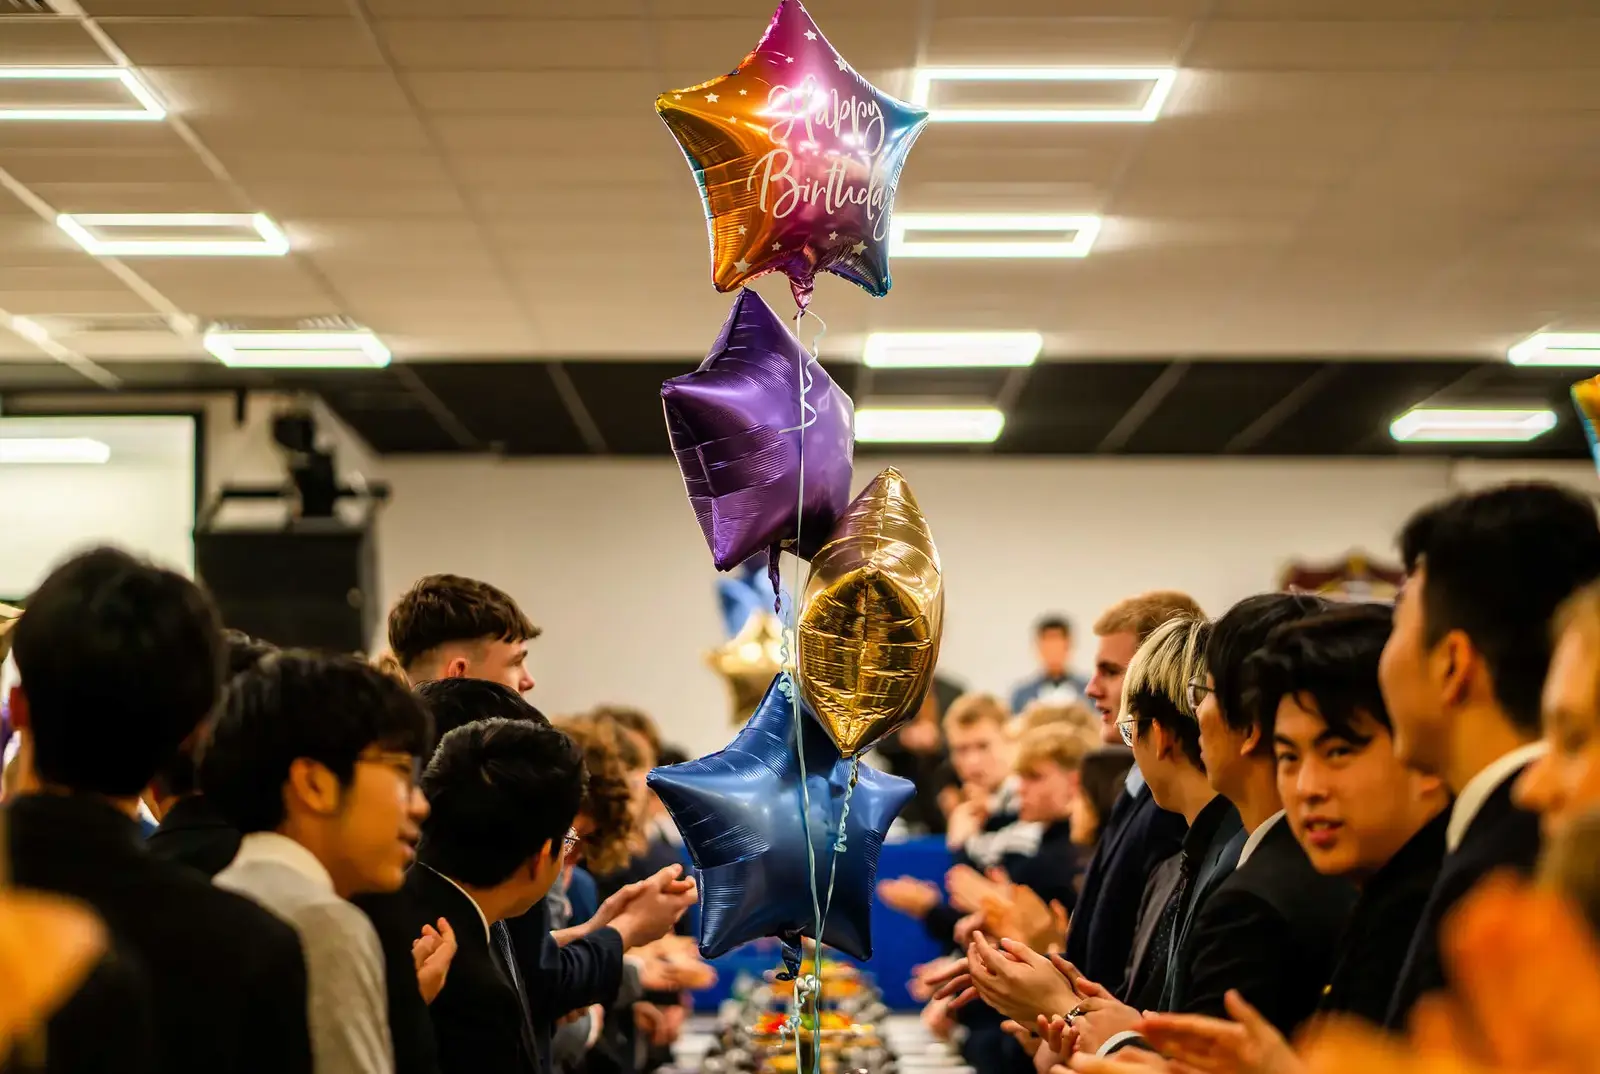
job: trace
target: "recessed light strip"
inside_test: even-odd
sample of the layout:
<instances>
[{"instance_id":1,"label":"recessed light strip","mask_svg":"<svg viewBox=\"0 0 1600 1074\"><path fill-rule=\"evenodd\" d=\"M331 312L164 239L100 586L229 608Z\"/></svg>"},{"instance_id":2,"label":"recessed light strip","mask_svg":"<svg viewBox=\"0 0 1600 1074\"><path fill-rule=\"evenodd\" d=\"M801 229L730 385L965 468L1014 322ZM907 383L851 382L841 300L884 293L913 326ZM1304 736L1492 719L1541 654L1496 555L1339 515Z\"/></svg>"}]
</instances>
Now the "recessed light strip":
<instances>
[{"instance_id":1,"label":"recessed light strip","mask_svg":"<svg viewBox=\"0 0 1600 1074\"><path fill-rule=\"evenodd\" d=\"M1395 419L1390 425L1391 437L1400 442L1524 442L1533 440L1554 428L1557 423L1556 413L1548 409L1489 408L1479 409L1448 409L1417 407Z\"/></svg>"},{"instance_id":2,"label":"recessed light strip","mask_svg":"<svg viewBox=\"0 0 1600 1074\"><path fill-rule=\"evenodd\" d=\"M990 407L913 408L907 407L864 407L856 411L856 440L863 443L993 443L1005 426L1005 416L1000 410Z\"/></svg>"},{"instance_id":3,"label":"recessed light strip","mask_svg":"<svg viewBox=\"0 0 1600 1074\"><path fill-rule=\"evenodd\" d=\"M914 80L912 103L929 109L933 122L1085 123L1094 122L1152 122L1158 117L1175 81L1177 71L1173 68L1003 67L939 67L917 69ZM940 81L949 82L1101 82L1146 81L1152 84L1144 102L1138 108L1053 108L1045 106L1028 108L930 107L933 84Z\"/></svg>"},{"instance_id":4,"label":"recessed light strip","mask_svg":"<svg viewBox=\"0 0 1600 1074\"><path fill-rule=\"evenodd\" d=\"M103 464L110 460L110 447L103 442L88 438L36 438L0 437L0 464L27 465L54 464Z\"/></svg>"},{"instance_id":5,"label":"recessed light strip","mask_svg":"<svg viewBox=\"0 0 1600 1074\"><path fill-rule=\"evenodd\" d=\"M118 81L141 107L135 108L88 108L54 107L44 108L0 107L0 121L160 121L167 115L165 107L130 69L119 67L48 68L47 67L0 67L0 81Z\"/></svg>"},{"instance_id":6,"label":"recessed light strip","mask_svg":"<svg viewBox=\"0 0 1600 1074\"><path fill-rule=\"evenodd\" d=\"M1600 333L1537 333L1510 348L1507 353L1509 363L1520 366L1587 367L1600 367Z\"/></svg>"},{"instance_id":7,"label":"recessed light strip","mask_svg":"<svg viewBox=\"0 0 1600 1074\"><path fill-rule=\"evenodd\" d=\"M890 219L890 252L891 256L933 258L1082 258L1090 254L1101 228L1102 218L1092 215L973 213L952 214L900 213ZM914 238L920 232L935 232L970 237L931 241ZM992 236L1010 233L1051 236L1046 238L997 239ZM973 233L985 236L974 240Z\"/></svg>"},{"instance_id":8,"label":"recessed light strip","mask_svg":"<svg viewBox=\"0 0 1600 1074\"><path fill-rule=\"evenodd\" d=\"M931 368L996 368L1023 367L1033 365L1043 347L1043 337L1037 332L909 332L905 333L873 333L867 337L862 360L867 367L880 369Z\"/></svg>"},{"instance_id":9,"label":"recessed light strip","mask_svg":"<svg viewBox=\"0 0 1600 1074\"><path fill-rule=\"evenodd\" d=\"M265 213L245 214L187 213L175 214L62 214L56 216L57 225L89 253L99 256L284 256L290 249L288 238ZM256 239L150 239L122 240L106 238L94 232L122 228L152 229L157 228L229 228L247 228L256 232Z\"/></svg>"},{"instance_id":10,"label":"recessed light strip","mask_svg":"<svg viewBox=\"0 0 1600 1074\"><path fill-rule=\"evenodd\" d=\"M208 331L203 338L204 347L226 366L237 368L383 368L391 362L391 352L372 332L362 329L344 331Z\"/></svg>"}]
</instances>

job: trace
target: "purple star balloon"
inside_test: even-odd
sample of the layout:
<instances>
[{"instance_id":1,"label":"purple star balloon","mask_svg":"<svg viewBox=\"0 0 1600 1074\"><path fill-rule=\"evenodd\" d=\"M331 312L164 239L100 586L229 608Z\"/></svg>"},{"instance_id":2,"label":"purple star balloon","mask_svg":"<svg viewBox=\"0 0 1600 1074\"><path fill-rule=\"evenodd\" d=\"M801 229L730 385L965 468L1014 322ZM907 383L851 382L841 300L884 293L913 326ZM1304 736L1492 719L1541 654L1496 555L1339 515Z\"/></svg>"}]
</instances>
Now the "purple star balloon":
<instances>
[{"instance_id":1,"label":"purple star balloon","mask_svg":"<svg viewBox=\"0 0 1600 1074\"><path fill-rule=\"evenodd\" d=\"M670 440L691 501L718 570L737 568L754 554L782 545L807 560L824 544L850 500L853 445L853 403L754 290L740 292L713 348L697 371L665 381L661 391ZM808 386L801 406L802 369ZM804 463L803 508L801 480L802 451Z\"/></svg>"},{"instance_id":2,"label":"purple star balloon","mask_svg":"<svg viewBox=\"0 0 1600 1074\"><path fill-rule=\"evenodd\" d=\"M782 0L763 37L734 72L699 85L662 94L655 106L685 154L700 186L712 243L714 285L725 292L771 270L786 273L800 308L807 306L817 271L834 272L879 297L889 291L888 243L890 212L902 168L914 141L928 121L928 113L882 93L851 68L822 35L799 0Z\"/></svg>"}]
</instances>

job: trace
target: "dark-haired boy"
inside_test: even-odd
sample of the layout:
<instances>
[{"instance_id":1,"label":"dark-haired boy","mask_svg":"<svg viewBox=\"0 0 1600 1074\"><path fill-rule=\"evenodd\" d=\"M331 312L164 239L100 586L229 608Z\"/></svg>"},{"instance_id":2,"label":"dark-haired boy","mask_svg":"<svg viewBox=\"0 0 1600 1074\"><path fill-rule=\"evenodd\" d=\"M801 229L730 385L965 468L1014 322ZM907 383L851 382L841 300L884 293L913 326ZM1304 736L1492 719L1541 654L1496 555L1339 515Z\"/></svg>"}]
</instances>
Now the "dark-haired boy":
<instances>
[{"instance_id":1,"label":"dark-haired boy","mask_svg":"<svg viewBox=\"0 0 1600 1074\"><path fill-rule=\"evenodd\" d=\"M238 855L216 878L217 886L248 896L293 925L302 940L308 967L312 1044L317 1074L385 1074L395 1068L387 1009L384 958L375 928L348 898L400 889L428 805L416 785L416 774L432 740L427 713L405 687L354 658L286 653L271 657L231 682L226 707L214 724L200 770L209 803L243 835Z\"/></svg>"},{"instance_id":2,"label":"dark-haired boy","mask_svg":"<svg viewBox=\"0 0 1600 1074\"><path fill-rule=\"evenodd\" d=\"M55 570L37 590L14 631L14 655L22 682L10 697L13 719L31 732L33 764L43 792L18 798L6 811L13 878L17 884L72 896L90 905L106 921L115 944L135 955L148 979L158 1068L163 1074L282 1073L311 1070L305 964L294 929L249 900L214 887L201 875L149 855L133 821L142 791L215 707L223 681L224 651L216 610L204 594L184 577L107 548L78 555Z\"/></svg>"},{"instance_id":3,"label":"dark-haired boy","mask_svg":"<svg viewBox=\"0 0 1600 1074\"><path fill-rule=\"evenodd\" d=\"M467 724L445 735L421 781L432 807L405 891L417 912L414 929L443 916L454 926L459 948L446 984L429 1008L442 1074L549 1071L551 1025L557 1016L607 997L548 993L553 978L530 982L525 973L547 974L547 963L519 957L507 922L525 914L548 893L577 837L573 826L585 788L581 753L567 736L534 720L491 719ZM614 949L619 980L622 950L664 935L694 896L693 884L669 896L658 888L631 900L589 939Z\"/></svg>"},{"instance_id":4,"label":"dark-haired boy","mask_svg":"<svg viewBox=\"0 0 1600 1074\"><path fill-rule=\"evenodd\" d=\"M1446 984L1439 954L1438 930L1454 905L1487 874L1504 866L1525 872L1535 864L1541 846L1538 818L1514 805L1510 794L1516 775L1539 754L1540 698L1551 655L1549 620L1565 597L1600 575L1600 529L1591 500L1550 484L1513 484L1461 495L1431 506L1414 515L1399 536L1408 576L1380 664L1380 683L1393 724L1396 753L1411 766L1439 775L1455 796L1446 831L1446 856L1390 1003L1386 1025L1403 1029L1419 997Z\"/></svg>"},{"instance_id":5,"label":"dark-haired boy","mask_svg":"<svg viewBox=\"0 0 1600 1074\"><path fill-rule=\"evenodd\" d=\"M216 811L208 799L199 791L196 759L202 733L198 730L183 743L177 755L156 775L147 794L160 825L147 839L147 846L154 857L183 864L214 878L239 852L240 832ZM277 650L275 646L237 630L224 630L229 680L252 669Z\"/></svg>"},{"instance_id":6,"label":"dark-haired boy","mask_svg":"<svg viewBox=\"0 0 1600 1074\"><path fill-rule=\"evenodd\" d=\"M420 578L390 609L387 628L389 648L412 683L449 678L477 678L501 683L522 694L536 685L526 669L529 642L541 633L509 595L488 583L451 574L436 574Z\"/></svg>"}]
</instances>

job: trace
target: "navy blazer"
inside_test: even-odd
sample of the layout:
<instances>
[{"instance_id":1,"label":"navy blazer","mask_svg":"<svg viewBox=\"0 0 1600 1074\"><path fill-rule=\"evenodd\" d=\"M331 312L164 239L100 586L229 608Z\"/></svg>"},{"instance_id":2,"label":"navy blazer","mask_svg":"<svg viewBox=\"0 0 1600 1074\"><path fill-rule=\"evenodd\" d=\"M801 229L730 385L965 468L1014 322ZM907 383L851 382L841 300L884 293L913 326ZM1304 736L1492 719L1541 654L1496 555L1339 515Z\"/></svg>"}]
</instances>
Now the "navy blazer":
<instances>
[{"instance_id":1,"label":"navy blazer","mask_svg":"<svg viewBox=\"0 0 1600 1074\"><path fill-rule=\"evenodd\" d=\"M1407 1026L1412 1008L1423 995L1444 988L1446 981L1440 955L1440 929L1452 910L1480 880L1493 871L1508 868L1525 875L1531 874L1542 848L1538 816L1514 806L1511 793L1518 774L1511 775L1491 793L1466 830L1456 851L1446 854L1415 933L1390 1002L1385 1027L1399 1031Z\"/></svg>"},{"instance_id":2,"label":"navy blazer","mask_svg":"<svg viewBox=\"0 0 1600 1074\"><path fill-rule=\"evenodd\" d=\"M1089 864L1066 941L1066 958L1089 978L1118 996L1122 993L1135 937L1141 900L1149 878L1160 863L1180 852L1187 825L1182 815L1162 810L1155 802L1148 786L1142 786L1136 796L1123 791L1102 827L1101 836Z\"/></svg>"}]
</instances>

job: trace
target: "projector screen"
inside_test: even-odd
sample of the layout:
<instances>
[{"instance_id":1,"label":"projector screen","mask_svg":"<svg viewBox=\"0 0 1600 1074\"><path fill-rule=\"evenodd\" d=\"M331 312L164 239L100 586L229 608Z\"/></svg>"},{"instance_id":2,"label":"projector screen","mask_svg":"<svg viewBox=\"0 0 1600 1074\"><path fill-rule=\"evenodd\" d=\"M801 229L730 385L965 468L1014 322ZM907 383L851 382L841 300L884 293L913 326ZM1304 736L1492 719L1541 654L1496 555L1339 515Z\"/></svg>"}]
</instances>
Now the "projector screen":
<instances>
[{"instance_id":1,"label":"projector screen","mask_svg":"<svg viewBox=\"0 0 1600 1074\"><path fill-rule=\"evenodd\" d=\"M196 419L191 416L0 417L0 602L20 603L55 565L79 550L110 543L191 575L196 502ZM103 463L49 463L25 460L62 453L59 441L73 441L78 454L101 454L82 441L103 445L110 453Z\"/></svg>"}]
</instances>

